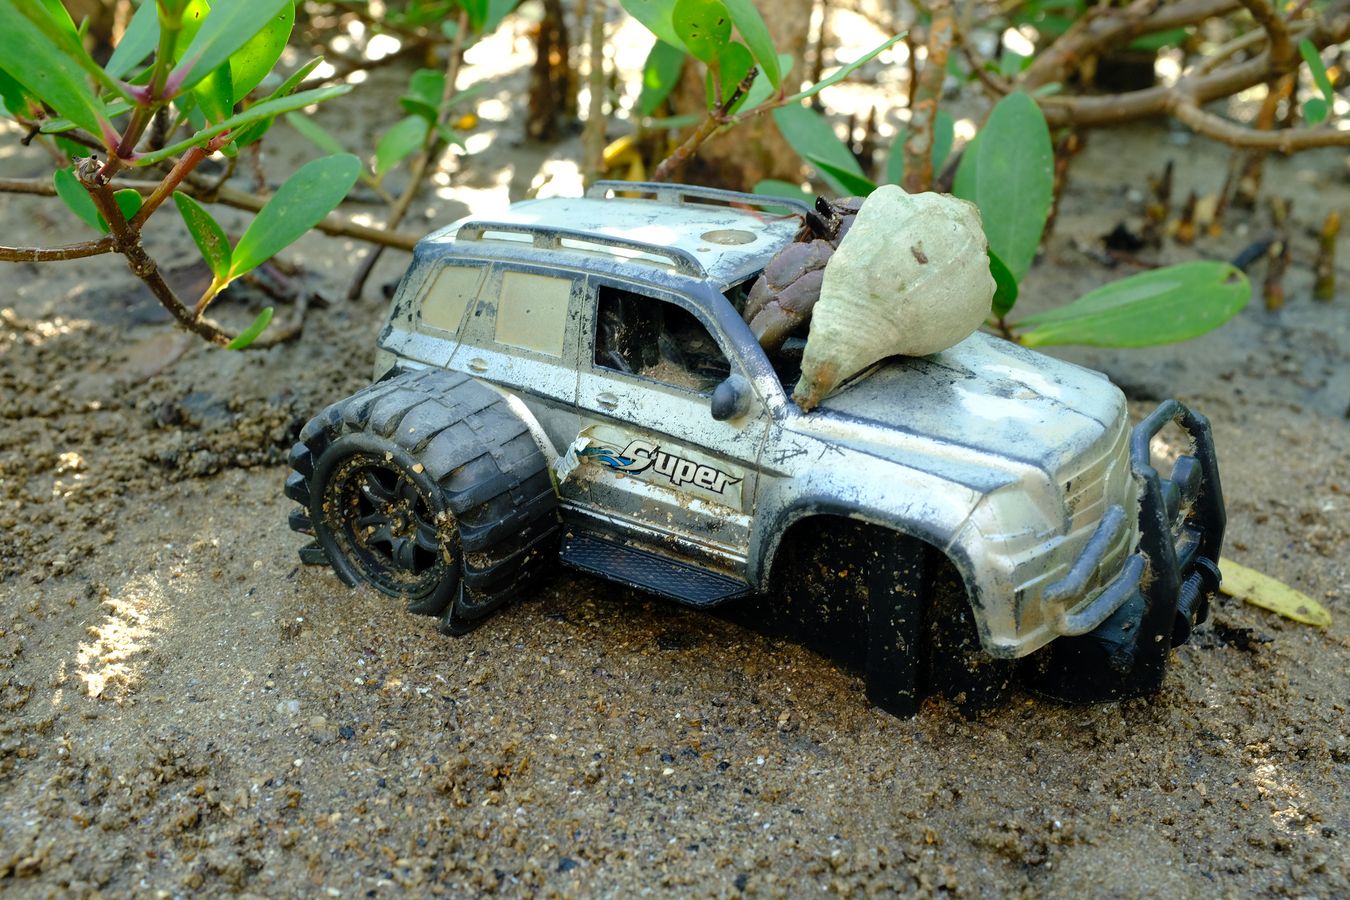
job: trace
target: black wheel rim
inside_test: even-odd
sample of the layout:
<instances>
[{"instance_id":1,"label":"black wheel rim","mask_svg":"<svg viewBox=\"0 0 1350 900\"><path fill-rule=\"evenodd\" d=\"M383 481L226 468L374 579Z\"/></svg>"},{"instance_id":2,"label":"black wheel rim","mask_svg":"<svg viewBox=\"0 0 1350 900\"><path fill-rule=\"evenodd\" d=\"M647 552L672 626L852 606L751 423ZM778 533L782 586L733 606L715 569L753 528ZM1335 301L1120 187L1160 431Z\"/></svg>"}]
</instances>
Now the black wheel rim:
<instances>
[{"instance_id":1,"label":"black wheel rim","mask_svg":"<svg viewBox=\"0 0 1350 900\"><path fill-rule=\"evenodd\" d=\"M441 521L446 517L431 504L429 491L420 485L409 471L391 459L358 454L342 462L332 474L325 492L324 512L341 551L364 578L384 592L414 600L435 591L453 571L454 554L450 543L442 535Z\"/></svg>"}]
</instances>

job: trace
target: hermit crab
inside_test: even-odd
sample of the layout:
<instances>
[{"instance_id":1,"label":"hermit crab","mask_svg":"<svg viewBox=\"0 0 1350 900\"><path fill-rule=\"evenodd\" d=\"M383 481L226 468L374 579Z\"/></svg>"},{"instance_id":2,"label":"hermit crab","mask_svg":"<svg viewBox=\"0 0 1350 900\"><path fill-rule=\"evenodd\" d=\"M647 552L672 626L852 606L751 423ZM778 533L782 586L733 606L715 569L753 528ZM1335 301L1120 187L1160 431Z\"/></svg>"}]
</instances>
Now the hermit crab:
<instances>
[{"instance_id":1,"label":"hermit crab","mask_svg":"<svg viewBox=\"0 0 1350 900\"><path fill-rule=\"evenodd\" d=\"M908 194L894 184L880 187L865 200L851 198L833 203L818 200L816 214L808 215L799 239L775 255L749 292L744 315L762 347L772 354L809 318L811 327L802 356L802 373L792 398L807 412L851 376L890 356L925 356L949 348L971 334L989 315L995 284L988 267L988 247L977 208L968 202L939 193Z\"/></svg>"}]
</instances>

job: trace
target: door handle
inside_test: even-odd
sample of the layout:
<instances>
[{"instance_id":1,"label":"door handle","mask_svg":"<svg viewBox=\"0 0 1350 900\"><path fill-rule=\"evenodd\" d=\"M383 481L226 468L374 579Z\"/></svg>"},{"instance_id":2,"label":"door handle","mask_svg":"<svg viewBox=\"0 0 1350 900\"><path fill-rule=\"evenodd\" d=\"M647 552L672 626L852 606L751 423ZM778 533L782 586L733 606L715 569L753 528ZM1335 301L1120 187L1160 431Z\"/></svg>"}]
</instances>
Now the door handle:
<instances>
[{"instance_id":1,"label":"door handle","mask_svg":"<svg viewBox=\"0 0 1350 900\"><path fill-rule=\"evenodd\" d=\"M618 399L613 393L605 392L598 395L596 399L597 405L606 410L614 410L618 404Z\"/></svg>"},{"instance_id":2,"label":"door handle","mask_svg":"<svg viewBox=\"0 0 1350 900\"><path fill-rule=\"evenodd\" d=\"M468 367L473 371L479 373L485 373L488 369L488 364L484 359L475 357L469 360Z\"/></svg>"}]
</instances>

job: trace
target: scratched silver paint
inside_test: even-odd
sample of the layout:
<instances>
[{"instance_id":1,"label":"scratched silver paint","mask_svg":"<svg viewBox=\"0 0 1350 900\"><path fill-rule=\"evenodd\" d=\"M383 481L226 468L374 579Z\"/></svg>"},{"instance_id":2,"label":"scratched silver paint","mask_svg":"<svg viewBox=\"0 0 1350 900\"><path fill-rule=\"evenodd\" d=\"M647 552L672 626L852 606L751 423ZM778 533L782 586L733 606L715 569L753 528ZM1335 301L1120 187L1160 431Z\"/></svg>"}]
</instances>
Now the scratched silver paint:
<instances>
[{"instance_id":1,"label":"scratched silver paint","mask_svg":"<svg viewBox=\"0 0 1350 900\"><path fill-rule=\"evenodd\" d=\"M799 218L708 203L665 186L660 199L609 199L603 187L587 198L536 200L517 204L498 222L527 230L461 237L465 219L424 238L394 298L380 341L376 378L395 367L441 366L467 373L507 395L549 459L558 459L580 434L612 449L634 439L736 479L734 489L713 493L694 484L675 485L652 469L628 475L589 461L558 486L562 509L570 527L597 529L765 587L782 536L791 525L816 514L843 515L909 533L945 551L965 579L985 650L999 658L1026 655L1059 635L1086 605L1117 572L1137 540L1137 489L1129 474L1127 414L1123 396L1105 377L980 333L930 358L885 360L805 414L792 402L748 328L721 292L755 275L798 229ZM714 421L706 395L594 365L596 290L604 284L678 304L699 318L755 393L748 413L735 421ZM560 357L550 357L496 343L494 325L502 273L522 271L568 280L572 289ZM425 288L442 265L477 265L486 271L456 335L422 327L419 314ZM1042 597L1046 586L1065 576L1112 503L1130 513L1081 594L1052 603ZM697 260L704 274L692 274L656 253L547 239L561 228L683 251Z\"/></svg>"}]
</instances>

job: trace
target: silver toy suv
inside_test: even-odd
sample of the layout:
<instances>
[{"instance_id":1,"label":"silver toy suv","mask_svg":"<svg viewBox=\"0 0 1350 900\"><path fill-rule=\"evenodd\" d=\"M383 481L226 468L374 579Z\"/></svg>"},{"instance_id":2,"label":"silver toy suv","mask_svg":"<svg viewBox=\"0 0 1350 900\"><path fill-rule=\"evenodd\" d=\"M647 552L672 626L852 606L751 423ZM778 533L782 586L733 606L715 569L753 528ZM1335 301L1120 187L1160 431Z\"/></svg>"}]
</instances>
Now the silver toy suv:
<instances>
[{"instance_id":1,"label":"silver toy suv","mask_svg":"<svg viewBox=\"0 0 1350 900\"><path fill-rule=\"evenodd\" d=\"M583 198L522 201L496 222L467 219L426 236L394 297L380 339L373 385L325 409L302 430L285 493L300 504L290 526L317 539L300 553L307 562L330 564L349 585L364 581L441 620L446 633L464 633L523 590L552 560L696 607L714 607L753 627L791 637L864 673L870 699L891 712L908 716L929 693L978 709L1002 695L1014 674L1034 689L1069 700L1111 699L1157 690L1170 647L1185 640L1216 589L1225 513L1208 422L1172 400L1131 430L1122 393L1103 376L980 333L930 358L892 358L862 373L806 414L790 400L803 341L790 340L770 359L739 314L747 291L771 257L795 238L808 208L777 199L671 184L600 183ZM1150 461L1150 439L1170 421L1186 430L1193 446L1162 479Z\"/></svg>"}]
</instances>

